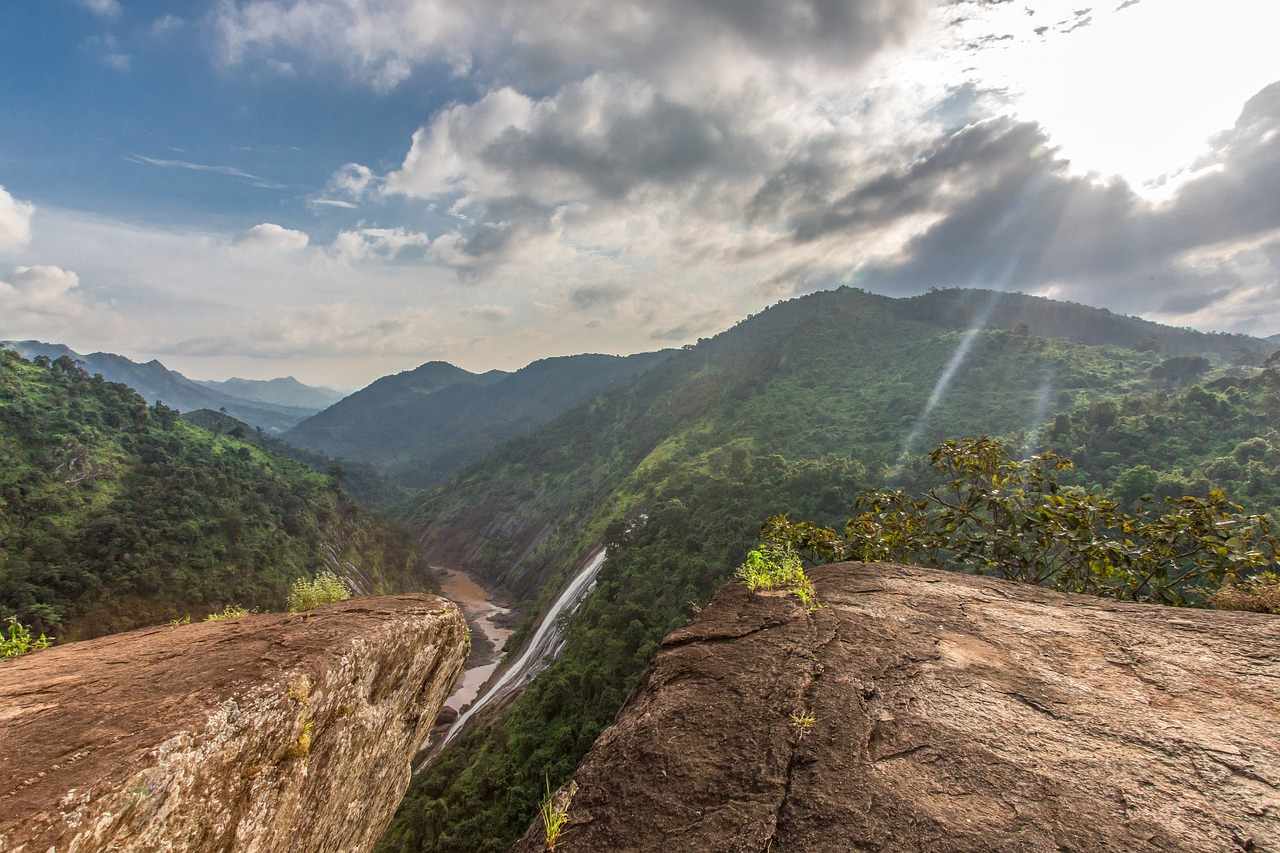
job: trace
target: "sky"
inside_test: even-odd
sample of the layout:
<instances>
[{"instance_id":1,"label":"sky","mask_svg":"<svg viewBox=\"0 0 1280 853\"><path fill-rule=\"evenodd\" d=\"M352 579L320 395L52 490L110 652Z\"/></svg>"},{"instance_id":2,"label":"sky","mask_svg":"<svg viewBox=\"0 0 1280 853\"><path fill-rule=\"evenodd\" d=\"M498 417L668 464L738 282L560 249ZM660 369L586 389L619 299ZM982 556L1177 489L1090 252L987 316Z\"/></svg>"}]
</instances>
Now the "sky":
<instances>
[{"instance_id":1,"label":"sky","mask_svg":"<svg viewBox=\"0 0 1280 853\"><path fill-rule=\"evenodd\" d=\"M584 352L628 353L690 343L780 300L845 283L897 297L939 286L994 287L1074 300L1177 325L1271 336L1280 325L1280 4L1237 0L778 0L40 0L0 9L0 338L36 338L161 361L196 378L292 376L345 389L435 358L475 370L516 368L539 357Z\"/></svg>"}]
</instances>

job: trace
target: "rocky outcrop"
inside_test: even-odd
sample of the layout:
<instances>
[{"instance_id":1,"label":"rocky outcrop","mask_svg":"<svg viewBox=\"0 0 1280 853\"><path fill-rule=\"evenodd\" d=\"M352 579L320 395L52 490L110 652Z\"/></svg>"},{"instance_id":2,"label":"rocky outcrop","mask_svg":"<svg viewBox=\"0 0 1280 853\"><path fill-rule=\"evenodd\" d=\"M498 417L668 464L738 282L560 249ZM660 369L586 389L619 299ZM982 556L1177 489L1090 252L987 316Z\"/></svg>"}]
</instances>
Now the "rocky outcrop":
<instances>
[{"instance_id":1,"label":"rocky outcrop","mask_svg":"<svg viewBox=\"0 0 1280 853\"><path fill-rule=\"evenodd\" d=\"M0 851L360 851L372 848L409 783L410 765L462 666L469 645L464 620L455 605L435 596L407 595L353 600L305 614L256 614L236 620L147 629L56 647L0 666Z\"/></svg>"},{"instance_id":2,"label":"rocky outcrop","mask_svg":"<svg viewBox=\"0 0 1280 853\"><path fill-rule=\"evenodd\" d=\"M582 851L856 851L1277 851L1280 843L1280 617L1131 605L964 575L893 565L840 564L812 572L823 607L808 613L787 597L749 594L739 583L727 586L693 624L667 636L648 677L579 767L560 849ZM516 849L535 852L546 846L537 821Z\"/></svg>"}]
</instances>

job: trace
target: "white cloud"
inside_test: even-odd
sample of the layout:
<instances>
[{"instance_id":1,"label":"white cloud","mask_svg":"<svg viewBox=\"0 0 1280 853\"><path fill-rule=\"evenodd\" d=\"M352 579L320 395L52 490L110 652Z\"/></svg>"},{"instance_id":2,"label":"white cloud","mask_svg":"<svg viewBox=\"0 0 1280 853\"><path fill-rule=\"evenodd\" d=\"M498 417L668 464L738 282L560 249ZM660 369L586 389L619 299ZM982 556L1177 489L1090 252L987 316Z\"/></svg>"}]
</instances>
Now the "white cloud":
<instances>
[{"instance_id":1,"label":"white cloud","mask_svg":"<svg viewBox=\"0 0 1280 853\"><path fill-rule=\"evenodd\" d=\"M359 201L379 187L381 183L381 179L373 173L370 168L362 164L352 162L345 164L335 171L327 183L326 189L329 194L343 196L353 201Z\"/></svg>"},{"instance_id":2,"label":"white cloud","mask_svg":"<svg viewBox=\"0 0 1280 853\"><path fill-rule=\"evenodd\" d=\"M409 249L426 249L431 242L426 234L401 228L363 228L341 231L335 239L331 248L334 255L342 261L349 263L370 259L393 260Z\"/></svg>"},{"instance_id":3,"label":"white cloud","mask_svg":"<svg viewBox=\"0 0 1280 853\"><path fill-rule=\"evenodd\" d=\"M96 15L104 17L115 17L120 15L123 11L120 0L81 0L81 5L86 9Z\"/></svg>"},{"instance_id":4,"label":"white cloud","mask_svg":"<svg viewBox=\"0 0 1280 853\"><path fill-rule=\"evenodd\" d=\"M182 28L185 24L185 19L172 14L165 14L154 19L148 30L151 36L158 38L162 38Z\"/></svg>"},{"instance_id":5,"label":"white cloud","mask_svg":"<svg viewBox=\"0 0 1280 853\"><path fill-rule=\"evenodd\" d=\"M53 265L17 266L8 276L0 276L0 338L34 338L58 341L72 339L92 329L106 335L120 330L120 319L111 308L94 302L81 290L79 276L74 272Z\"/></svg>"},{"instance_id":6,"label":"white cloud","mask_svg":"<svg viewBox=\"0 0 1280 853\"><path fill-rule=\"evenodd\" d=\"M267 189L285 189L284 185L232 166L205 164L182 160L156 158L138 154L131 154L123 159L133 163L165 169L174 169L206 173L241 179L258 188Z\"/></svg>"},{"instance_id":7,"label":"white cloud","mask_svg":"<svg viewBox=\"0 0 1280 853\"><path fill-rule=\"evenodd\" d=\"M24 248L31 242L31 223L35 210L35 205L15 198L0 184L0 251L11 251Z\"/></svg>"},{"instance_id":8,"label":"white cloud","mask_svg":"<svg viewBox=\"0 0 1280 853\"><path fill-rule=\"evenodd\" d=\"M105 65L113 70L123 73L129 71L131 67L131 59L130 55L122 53L112 52L103 55L102 60Z\"/></svg>"},{"instance_id":9,"label":"white cloud","mask_svg":"<svg viewBox=\"0 0 1280 853\"><path fill-rule=\"evenodd\" d=\"M237 238L236 243L239 247L255 250L262 250L276 252L295 252L306 248L310 241L309 235L301 231L289 229L274 223L262 223L252 227Z\"/></svg>"},{"instance_id":10,"label":"white cloud","mask_svg":"<svg viewBox=\"0 0 1280 853\"><path fill-rule=\"evenodd\" d=\"M307 204L313 207L328 207L346 209L358 209L359 205L350 201L320 197L308 199Z\"/></svg>"},{"instance_id":11,"label":"white cloud","mask_svg":"<svg viewBox=\"0 0 1280 853\"><path fill-rule=\"evenodd\" d=\"M461 310L462 315L481 319L491 323L498 323L506 321L512 316L513 312L511 308L507 306L488 304L469 306Z\"/></svg>"}]
</instances>

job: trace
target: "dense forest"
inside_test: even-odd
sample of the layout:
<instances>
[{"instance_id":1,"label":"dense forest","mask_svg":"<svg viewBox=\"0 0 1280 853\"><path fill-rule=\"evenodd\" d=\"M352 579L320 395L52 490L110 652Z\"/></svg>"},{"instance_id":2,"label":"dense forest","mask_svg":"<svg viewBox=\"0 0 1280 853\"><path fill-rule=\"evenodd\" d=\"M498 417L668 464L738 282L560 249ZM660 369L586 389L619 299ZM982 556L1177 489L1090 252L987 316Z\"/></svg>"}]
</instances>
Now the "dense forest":
<instances>
[{"instance_id":1,"label":"dense forest","mask_svg":"<svg viewBox=\"0 0 1280 853\"><path fill-rule=\"evenodd\" d=\"M912 300L893 300L845 288L781 304L672 357L627 387L608 393L525 438L510 443L419 503L413 517L433 552L472 567L519 595L550 597L588 547L603 540L610 549L597 589L574 618L561 657L502 713L481 720L417 778L382 844L385 851L498 851L526 828L546 784L565 780L639 680L661 636L688 619L754 546L763 520L781 512L823 524L843 525L859 492L888 485L919 491L936 481L926 452L947 437L1001 435L1017 452L1054 448L1076 459L1063 481L1109 491L1128 504L1145 496L1202 495L1221 485L1253 511L1276 514L1277 410L1280 374L1260 367L1270 348L1253 339L1173 329L1080 306L1014 295L945 290Z\"/></svg>"},{"instance_id":2,"label":"dense forest","mask_svg":"<svg viewBox=\"0 0 1280 853\"><path fill-rule=\"evenodd\" d=\"M151 405L129 387L87 375L71 358L25 360L9 350L0 354L0 533L0 612L65 641L188 616L197 617L228 605L281 610L292 579L328 567L341 567L362 592L425 587L428 578L408 535L373 518L346 495L335 478L230 433L217 434L184 419L162 403Z\"/></svg>"}]
</instances>

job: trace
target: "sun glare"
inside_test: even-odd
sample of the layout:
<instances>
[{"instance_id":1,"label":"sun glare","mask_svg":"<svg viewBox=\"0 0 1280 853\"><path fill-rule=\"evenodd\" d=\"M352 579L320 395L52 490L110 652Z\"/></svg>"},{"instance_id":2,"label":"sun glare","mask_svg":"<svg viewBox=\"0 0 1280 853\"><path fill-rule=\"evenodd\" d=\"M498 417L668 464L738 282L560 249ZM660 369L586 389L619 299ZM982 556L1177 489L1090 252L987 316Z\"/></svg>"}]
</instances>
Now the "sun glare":
<instances>
[{"instance_id":1,"label":"sun glare","mask_svg":"<svg viewBox=\"0 0 1280 853\"><path fill-rule=\"evenodd\" d=\"M1013 35L968 58L966 72L977 85L1005 91L1017 116L1042 123L1077 172L1124 177L1136 191L1152 199L1166 196L1194 172L1213 135L1232 126L1244 101L1280 74L1280 55L1275 48L1275 34L1280 31L1280 4L1255 0L1224 0L1210 4L1193 0L1108 0L1108 6L1089 8L1078 0L1033 4L1005 4L981 23L990 35Z\"/></svg>"}]
</instances>

